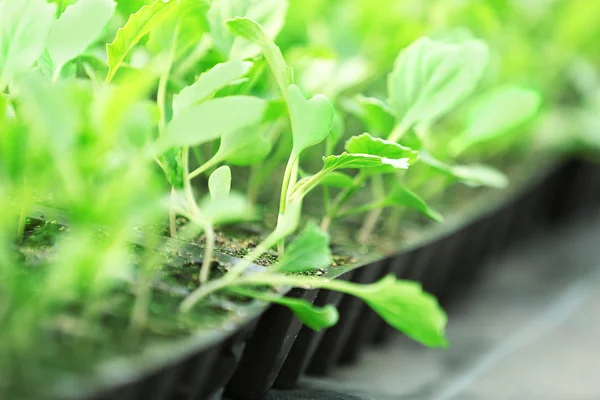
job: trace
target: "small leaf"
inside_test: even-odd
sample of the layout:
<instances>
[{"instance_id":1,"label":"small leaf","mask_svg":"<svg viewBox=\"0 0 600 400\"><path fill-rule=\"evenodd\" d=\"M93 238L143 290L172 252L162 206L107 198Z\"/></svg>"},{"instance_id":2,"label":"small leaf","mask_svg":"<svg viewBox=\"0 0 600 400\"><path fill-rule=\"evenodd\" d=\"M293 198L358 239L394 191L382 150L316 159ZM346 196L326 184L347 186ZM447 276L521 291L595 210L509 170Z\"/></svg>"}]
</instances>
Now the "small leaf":
<instances>
[{"instance_id":1,"label":"small leaf","mask_svg":"<svg viewBox=\"0 0 600 400\"><path fill-rule=\"evenodd\" d=\"M222 98L216 98L187 108L172 120L167 127L165 134L158 139L155 146L158 153L172 147L193 146L208 142L247 126L259 123L266 106L266 102L259 98L248 96L231 96Z\"/></svg>"},{"instance_id":2,"label":"small leaf","mask_svg":"<svg viewBox=\"0 0 600 400\"><path fill-rule=\"evenodd\" d=\"M407 130L418 123L428 123L433 122L446 113L473 92L482 75L488 60L488 49L485 43L476 39L468 39L458 43L432 40L428 38L421 38L406 48L397 58L393 72L388 76L388 88L389 102L402 126Z\"/></svg>"},{"instance_id":3,"label":"small leaf","mask_svg":"<svg viewBox=\"0 0 600 400\"><path fill-rule=\"evenodd\" d=\"M419 153L416 151L391 141L379 138L376 138L367 133L363 133L363 134L351 137L350 139L346 141L345 147L346 151L352 154L367 154L376 155L382 157L394 159L407 158L411 164L417 159Z\"/></svg>"},{"instance_id":4,"label":"small leaf","mask_svg":"<svg viewBox=\"0 0 600 400\"><path fill-rule=\"evenodd\" d=\"M393 190L385 199L382 204L382 206L401 206L416 210L420 212L432 220L439 223L443 222L444 218L441 214L432 208L420 197L405 186L397 183Z\"/></svg>"},{"instance_id":5,"label":"small leaf","mask_svg":"<svg viewBox=\"0 0 600 400\"><path fill-rule=\"evenodd\" d=\"M199 206L202 211L203 215L207 216L210 220L211 224L217 225L235 223L253 220L255 217L252 208L245 197L235 192L230 192L228 196L217 201L213 201L213 199L207 196L200 201Z\"/></svg>"},{"instance_id":6,"label":"small leaf","mask_svg":"<svg viewBox=\"0 0 600 400\"><path fill-rule=\"evenodd\" d=\"M331 254L329 246L329 236L323 232L314 224L308 224L302 233L287 247L285 252L275 268L276 271L290 273L297 273L326 268L331 264Z\"/></svg>"},{"instance_id":7,"label":"small leaf","mask_svg":"<svg viewBox=\"0 0 600 400\"><path fill-rule=\"evenodd\" d=\"M348 188L354 186L354 181L352 177L343 173L334 171L329 173L322 181L321 184L324 186L328 186L338 188Z\"/></svg>"},{"instance_id":8,"label":"small leaf","mask_svg":"<svg viewBox=\"0 0 600 400\"><path fill-rule=\"evenodd\" d=\"M344 104L347 111L352 115L361 121L368 131L376 136L388 136L394 128L396 119L394 111L389 106L379 99L375 98L359 95Z\"/></svg>"},{"instance_id":9,"label":"small leaf","mask_svg":"<svg viewBox=\"0 0 600 400\"><path fill-rule=\"evenodd\" d=\"M233 165L240 166L246 166L254 164L263 160L268 156L272 148L272 144L267 134L270 127L266 126L253 125L224 135L221 140L218 152L215 156L218 160L227 162Z\"/></svg>"},{"instance_id":10,"label":"small leaf","mask_svg":"<svg viewBox=\"0 0 600 400\"><path fill-rule=\"evenodd\" d=\"M291 309L294 313L306 326L315 331L319 331L336 325L339 319L339 315L335 306L329 304L323 307L314 306L305 300L286 297L282 297L275 301L271 301L285 306Z\"/></svg>"},{"instance_id":11,"label":"small leaf","mask_svg":"<svg viewBox=\"0 0 600 400\"><path fill-rule=\"evenodd\" d=\"M105 81L110 82L128 54L137 44L140 40L160 23L179 4L178 0L156 0L153 4L142 7L136 13L131 15L124 27L119 29L113 42L107 45L108 60L109 70Z\"/></svg>"},{"instance_id":12,"label":"small leaf","mask_svg":"<svg viewBox=\"0 0 600 400\"><path fill-rule=\"evenodd\" d=\"M232 61L218 64L209 70L200 75L198 79L191 85L184 88L177 94L173 96L173 110L174 114L178 114L185 108L206 100L213 96L215 92L229 84L233 81L240 78L246 74L252 66L252 62Z\"/></svg>"},{"instance_id":13,"label":"small leaf","mask_svg":"<svg viewBox=\"0 0 600 400\"><path fill-rule=\"evenodd\" d=\"M51 25L55 19L56 11L56 4L49 4L44 0L5 0L0 2L0 92L4 91L6 86L17 74L30 67L43 53Z\"/></svg>"},{"instance_id":14,"label":"small leaf","mask_svg":"<svg viewBox=\"0 0 600 400\"><path fill-rule=\"evenodd\" d=\"M301 153L305 149L319 143L325 139L331 130L334 116L334 110L332 105L328 98L322 95L317 95L309 100L306 100L296 85L290 85L288 89L288 101L292 126L293 140L293 152L297 158Z\"/></svg>"},{"instance_id":15,"label":"small leaf","mask_svg":"<svg viewBox=\"0 0 600 400\"><path fill-rule=\"evenodd\" d=\"M383 167L387 167L391 170L398 169L408 169L409 165L408 158L393 159L367 154L349 154L345 152L340 155L335 155L323 157L324 165L324 169L328 169L332 170L339 169L357 169Z\"/></svg>"},{"instance_id":16,"label":"small leaf","mask_svg":"<svg viewBox=\"0 0 600 400\"><path fill-rule=\"evenodd\" d=\"M468 123L467 127L463 134L452 142L451 147L455 149L456 153L464 151L468 147L476 143L497 138L534 117L540 107L541 101L540 93L534 90L513 86L507 86L495 90L486 95L472 106L469 112Z\"/></svg>"},{"instance_id":17,"label":"small leaf","mask_svg":"<svg viewBox=\"0 0 600 400\"><path fill-rule=\"evenodd\" d=\"M508 178L501 172L494 168L489 166L476 164L468 165L449 165L442 162L425 153L421 153L421 161L436 170L456 179L469 186L473 187L486 186L496 188L505 188L508 184Z\"/></svg>"},{"instance_id":18,"label":"small leaf","mask_svg":"<svg viewBox=\"0 0 600 400\"><path fill-rule=\"evenodd\" d=\"M227 166L221 166L214 171L210 176L208 182L210 196L213 202L218 202L226 199L229 195L231 188L231 169Z\"/></svg>"},{"instance_id":19,"label":"small leaf","mask_svg":"<svg viewBox=\"0 0 600 400\"><path fill-rule=\"evenodd\" d=\"M362 285L339 281L335 283L345 292L360 298L364 301L391 326L401 331L411 338L429 347L447 347L447 340L444 333L447 321L447 316L441 308L434 296L424 292L418 283L398 280L390 275L375 283Z\"/></svg>"},{"instance_id":20,"label":"small leaf","mask_svg":"<svg viewBox=\"0 0 600 400\"><path fill-rule=\"evenodd\" d=\"M66 63L83 53L98 37L103 29L114 13L116 4L113 0L81 0L66 8L58 20L53 23L50 32L47 45L48 52L54 64L54 75L58 74Z\"/></svg>"},{"instance_id":21,"label":"small leaf","mask_svg":"<svg viewBox=\"0 0 600 400\"><path fill-rule=\"evenodd\" d=\"M207 16L210 28L210 33L216 48L228 59L246 59L256 57L261 50L257 43L242 37L235 38L227 28L226 22L237 17L246 17L261 25L266 37L273 41L283 27L288 6L288 0L213 0Z\"/></svg>"},{"instance_id":22,"label":"small leaf","mask_svg":"<svg viewBox=\"0 0 600 400\"><path fill-rule=\"evenodd\" d=\"M278 46L267 35L260 24L249 18L235 18L226 22L227 26L234 35L242 37L260 46L261 49L275 77L277 83L284 97L289 86L293 83L293 71L287 64Z\"/></svg>"},{"instance_id":23,"label":"small leaf","mask_svg":"<svg viewBox=\"0 0 600 400\"><path fill-rule=\"evenodd\" d=\"M171 148L159 157L159 159L163 167L166 177L168 181L171 186L177 189L183 188L183 174L182 153L181 149Z\"/></svg>"},{"instance_id":24,"label":"small leaf","mask_svg":"<svg viewBox=\"0 0 600 400\"><path fill-rule=\"evenodd\" d=\"M305 300L296 298L276 296L270 293L243 288L234 288L235 292L242 295L277 304L290 308L299 319L308 327L316 331L333 326L338 322L339 316L336 308L332 305L327 305L323 307L319 307L312 304Z\"/></svg>"}]
</instances>

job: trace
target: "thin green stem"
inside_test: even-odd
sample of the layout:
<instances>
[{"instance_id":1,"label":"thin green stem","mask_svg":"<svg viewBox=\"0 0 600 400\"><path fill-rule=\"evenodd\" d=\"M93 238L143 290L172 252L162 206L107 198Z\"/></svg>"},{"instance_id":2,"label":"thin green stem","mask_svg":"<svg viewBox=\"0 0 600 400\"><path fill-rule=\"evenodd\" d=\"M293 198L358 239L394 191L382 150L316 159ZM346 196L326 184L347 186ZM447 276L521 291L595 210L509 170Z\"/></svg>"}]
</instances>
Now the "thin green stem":
<instances>
[{"instance_id":1,"label":"thin green stem","mask_svg":"<svg viewBox=\"0 0 600 400\"><path fill-rule=\"evenodd\" d=\"M364 182L368 176L360 171L355 177L353 181L353 185L344 189L338 193L331 206L327 215L323 219L321 223L321 230L327 231L333 219L337 218L340 210L343 205L347 202L356 191Z\"/></svg>"},{"instance_id":2,"label":"thin green stem","mask_svg":"<svg viewBox=\"0 0 600 400\"><path fill-rule=\"evenodd\" d=\"M202 174L208 170L214 167L221 162L220 158L215 155L210 159L190 173L188 175L188 179L193 179L198 176Z\"/></svg>"},{"instance_id":3,"label":"thin green stem","mask_svg":"<svg viewBox=\"0 0 600 400\"><path fill-rule=\"evenodd\" d=\"M359 232L358 239L360 243L366 243L371 235L376 226L382 211L382 208L376 208L371 210L365 219L360 231ZM374 175L372 179L372 189L374 201L376 202L380 200L384 197L385 193L382 176L378 175Z\"/></svg>"},{"instance_id":4,"label":"thin green stem","mask_svg":"<svg viewBox=\"0 0 600 400\"><path fill-rule=\"evenodd\" d=\"M396 126L390 134L387 139L388 140L393 142L397 142L410 128L410 125L405 121L407 120L402 120L400 124L396 125Z\"/></svg>"},{"instance_id":5,"label":"thin green stem","mask_svg":"<svg viewBox=\"0 0 600 400\"><path fill-rule=\"evenodd\" d=\"M177 235L176 213L172 207L171 207L169 211L169 222L170 236L174 239ZM176 195L175 187L171 187L171 202L174 203Z\"/></svg>"}]
</instances>

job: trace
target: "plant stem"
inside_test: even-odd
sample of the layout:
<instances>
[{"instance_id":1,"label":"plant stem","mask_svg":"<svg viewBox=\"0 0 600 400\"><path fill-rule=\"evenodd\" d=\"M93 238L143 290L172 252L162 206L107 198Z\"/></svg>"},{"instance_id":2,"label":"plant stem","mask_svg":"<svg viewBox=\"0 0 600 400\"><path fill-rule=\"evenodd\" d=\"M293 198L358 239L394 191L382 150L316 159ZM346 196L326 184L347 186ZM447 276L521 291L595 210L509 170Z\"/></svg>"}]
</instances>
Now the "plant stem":
<instances>
[{"instance_id":1,"label":"plant stem","mask_svg":"<svg viewBox=\"0 0 600 400\"><path fill-rule=\"evenodd\" d=\"M337 218L340 209L343 205L362 184L366 179L367 175L361 172L355 176L352 186L344 189L336 196L333 203L329 209L328 213L323 219L321 223L321 230L327 231L333 219Z\"/></svg>"},{"instance_id":2,"label":"plant stem","mask_svg":"<svg viewBox=\"0 0 600 400\"><path fill-rule=\"evenodd\" d=\"M188 175L188 179L192 179L205 172L211 168L217 165L217 164L222 161L215 155L210 159L190 173Z\"/></svg>"},{"instance_id":3,"label":"plant stem","mask_svg":"<svg viewBox=\"0 0 600 400\"><path fill-rule=\"evenodd\" d=\"M369 238L376 226L382 211L382 208L376 208L371 210L365 219L358 236L359 243L365 244L369 239ZM382 199L385 193L382 176L376 174L372 179L372 190L375 203L376 202L381 199Z\"/></svg>"},{"instance_id":4,"label":"plant stem","mask_svg":"<svg viewBox=\"0 0 600 400\"><path fill-rule=\"evenodd\" d=\"M393 130L388 137L387 140L394 142L396 142L410 129L410 125L405 121L407 120L402 120Z\"/></svg>"},{"instance_id":5,"label":"plant stem","mask_svg":"<svg viewBox=\"0 0 600 400\"><path fill-rule=\"evenodd\" d=\"M172 207L171 207L169 211L169 220L170 236L174 239L177 235L176 214ZM171 187L171 202L174 203L175 198L176 194L175 187Z\"/></svg>"},{"instance_id":6,"label":"plant stem","mask_svg":"<svg viewBox=\"0 0 600 400\"><path fill-rule=\"evenodd\" d=\"M189 147L185 146L183 149L182 160L184 191L189 210L194 223L198 224L203 228L205 235L205 249L203 257L203 261L201 266L199 278L201 284L205 282L209 278L215 239L214 231L210 220L206 218L198 207L194 196L188 172L189 170Z\"/></svg>"},{"instance_id":7,"label":"plant stem","mask_svg":"<svg viewBox=\"0 0 600 400\"><path fill-rule=\"evenodd\" d=\"M293 151L289 158L285 170L281 190L280 198L279 215L278 213L280 219L285 214L287 206L288 196L291 185L295 184L297 178L298 166L298 158ZM282 256L284 251L284 242L285 238L283 236L278 244L278 252L279 256Z\"/></svg>"}]
</instances>

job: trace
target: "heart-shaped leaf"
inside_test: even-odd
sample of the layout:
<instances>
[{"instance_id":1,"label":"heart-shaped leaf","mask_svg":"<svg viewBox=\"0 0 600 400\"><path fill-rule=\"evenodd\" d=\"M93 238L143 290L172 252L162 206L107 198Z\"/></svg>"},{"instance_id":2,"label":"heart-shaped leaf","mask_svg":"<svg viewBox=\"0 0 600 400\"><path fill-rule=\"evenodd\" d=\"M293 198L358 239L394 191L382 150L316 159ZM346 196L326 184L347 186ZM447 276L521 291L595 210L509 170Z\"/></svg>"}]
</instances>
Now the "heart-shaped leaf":
<instances>
[{"instance_id":1,"label":"heart-shaped leaf","mask_svg":"<svg viewBox=\"0 0 600 400\"><path fill-rule=\"evenodd\" d=\"M54 22L51 28L47 44L47 50L53 62L55 75L59 74L65 64L84 52L88 46L96 40L104 27L110 19L115 11L116 3L112 0L80 0L65 9L58 20Z\"/></svg>"},{"instance_id":2,"label":"heart-shaped leaf","mask_svg":"<svg viewBox=\"0 0 600 400\"><path fill-rule=\"evenodd\" d=\"M404 130L407 130L417 123L431 123L446 113L473 92L481 77L488 60L488 49L485 43L476 39L467 39L461 42L452 42L433 40L426 38L420 38L404 50L397 58L393 72L388 76L388 88L389 102Z\"/></svg>"},{"instance_id":3,"label":"heart-shaped leaf","mask_svg":"<svg viewBox=\"0 0 600 400\"><path fill-rule=\"evenodd\" d=\"M236 60L215 65L214 67L199 76L199 77L193 84L184 88L177 94L173 96L173 110L174 114L178 114L185 108L206 100L213 96L215 92L229 84L235 80L244 76L252 66L252 62L245 62Z\"/></svg>"},{"instance_id":4,"label":"heart-shaped leaf","mask_svg":"<svg viewBox=\"0 0 600 400\"><path fill-rule=\"evenodd\" d=\"M297 86L292 84L288 89L288 102L292 126L293 140L293 148L292 153L297 157L307 148L319 143L325 139L331 130L334 116L334 109L328 98L322 95L317 95L307 101Z\"/></svg>"},{"instance_id":5,"label":"heart-shaped leaf","mask_svg":"<svg viewBox=\"0 0 600 400\"><path fill-rule=\"evenodd\" d=\"M222 98L216 98L187 108L172 120L167 127L165 134L158 139L155 145L158 154L172 147L193 146L208 142L227 134L260 122L267 103L261 99L249 96L230 96Z\"/></svg>"}]
</instances>

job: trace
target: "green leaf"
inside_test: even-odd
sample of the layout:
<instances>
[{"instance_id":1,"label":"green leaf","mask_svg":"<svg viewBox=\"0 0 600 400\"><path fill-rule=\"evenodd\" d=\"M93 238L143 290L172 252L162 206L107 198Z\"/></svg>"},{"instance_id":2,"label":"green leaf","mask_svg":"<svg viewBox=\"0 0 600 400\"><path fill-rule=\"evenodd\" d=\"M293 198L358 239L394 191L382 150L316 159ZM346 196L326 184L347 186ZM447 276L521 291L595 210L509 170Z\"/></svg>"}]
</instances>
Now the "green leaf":
<instances>
[{"instance_id":1,"label":"green leaf","mask_svg":"<svg viewBox=\"0 0 600 400\"><path fill-rule=\"evenodd\" d=\"M163 167L166 177L168 181L171 186L177 189L183 188L183 174L182 153L181 149L171 148L159 157L159 159Z\"/></svg>"},{"instance_id":2,"label":"green leaf","mask_svg":"<svg viewBox=\"0 0 600 400\"><path fill-rule=\"evenodd\" d=\"M252 62L234 61L230 61L224 63L218 64L209 70L200 75L198 79L191 85L184 88L177 94L173 96L173 110L174 114L179 114L183 109L206 100L213 96L215 92L229 84L233 81L240 78L246 74L252 66Z\"/></svg>"},{"instance_id":3,"label":"green leaf","mask_svg":"<svg viewBox=\"0 0 600 400\"><path fill-rule=\"evenodd\" d=\"M206 13L209 7L207 0L179 0L179 5L159 24L150 31L147 46L151 50L156 54L172 52L174 60L178 60L181 56L185 55L189 49L198 44L207 30Z\"/></svg>"},{"instance_id":4,"label":"green leaf","mask_svg":"<svg viewBox=\"0 0 600 400\"><path fill-rule=\"evenodd\" d=\"M347 140L345 146L346 151L351 154L369 154L387 158L395 159L406 158L412 164L417 158L419 154L418 152L409 148L388 140L373 137L368 133L364 133L358 136L354 136Z\"/></svg>"},{"instance_id":5,"label":"green leaf","mask_svg":"<svg viewBox=\"0 0 600 400\"><path fill-rule=\"evenodd\" d=\"M449 165L440 161L425 153L421 153L421 162L444 174L454 178L469 186L474 187L486 186L496 188L505 188L508 184L508 178L501 171L489 166L476 164L468 165Z\"/></svg>"},{"instance_id":6,"label":"green leaf","mask_svg":"<svg viewBox=\"0 0 600 400\"><path fill-rule=\"evenodd\" d=\"M235 288L234 291L239 294L265 301L281 305L290 308L299 319L308 327L316 331L333 326L338 322L339 316L336 308L332 305L327 305L323 307L316 306L302 299L287 297L283 297L264 292L243 288Z\"/></svg>"},{"instance_id":7,"label":"green leaf","mask_svg":"<svg viewBox=\"0 0 600 400\"><path fill-rule=\"evenodd\" d=\"M345 129L345 124L343 116L338 112L334 110L334 117L332 127L330 132L326 138L326 154L331 154L335 152L335 149L339 141L342 137L344 133Z\"/></svg>"},{"instance_id":8,"label":"green leaf","mask_svg":"<svg viewBox=\"0 0 600 400\"><path fill-rule=\"evenodd\" d=\"M416 210L420 212L432 220L439 223L443 222L444 218L441 214L432 208L420 197L415 193L403 185L397 183L393 190L383 201L382 206L398 206L405 207Z\"/></svg>"},{"instance_id":9,"label":"green leaf","mask_svg":"<svg viewBox=\"0 0 600 400\"><path fill-rule=\"evenodd\" d=\"M327 174L327 175L321 182L322 185L325 186L340 188L348 188L354 186L354 181L352 177L343 173L334 171Z\"/></svg>"},{"instance_id":10,"label":"green leaf","mask_svg":"<svg viewBox=\"0 0 600 400\"><path fill-rule=\"evenodd\" d=\"M230 167L226 166L221 166L214 171L210 176L208 182L210 196L213 202L219 202L227 199L230 193L231 187L231 180L232 180Z\"/></svg>"},{"instance_id":11,"label":"green leaf","mask_svg":"<svg viewBox=\"0 0 600 400\"><path fill-rule=\"evenodd\" d=\"M265 32L265 37L273 40L283 27L288 4L288 0L213 0L207 16L210 28L210 33L216 48L224 55L230 59L246 59L256 57L260 51L260 44L243 37L235 38L227 28L226 21L238 17L246 17L258 23Z\"/></svg>"},{"instance_id":12,"label":"green leaf","mask_svg":"<svg viewBox=\"0 0 600 400\"><path fill-rule=\"evenodd\" d=\"M46 45L47 37L51 26L55 18L56 10L55 4L49 4L44 0L20 0L16 1L6 0L0 2L0 92L4 91L5 87L19 73L29 68L42 54Z\"/></svg>"},{"instance_id":13,"label":"green leaf","mask_svg":"<svg viewBox=\"0 0 600 400\"><path fill-rule=\"evenodd\" d=\"M283 95L285 96L289 87L293 82L293 70L287 64L279 48L265 32L260 24L253 20L248 18L235 18L226 22L230 31L235 35L246 39L258 45L263 53L275 77L277 83Z\"/></svg>"},{"instance_id":14,"label":"green leaf","mask_svg":"<svg viewBox=\"0 0 600 400\"><path fill-rule=\"evenodd\" d=\"M263 126L253 125L224 135L221 139L219 149L215 157L220 161L224 161L237 166L246 166L255 164L265 159L270 153L272 148L272 144L268 134L269 126Z\"/></svg>"},{"instance_id":15,"label":"green leaf","mask_svg":"<svg viewBox=\"0 0 600 400\"><path fill-rule=\"evenodd\" d=\"M382 167L386 167L390 170L401 169L408 169L409 165L407 158L393 159L367 154L349 154L345 152L340 155L335 155L323 157L324 165L324 169L334 170L337 169L358 169Z\"/></svg>"},{"instance_id":16,"label":"green leaf","mask_svg":"<svg viewBox=\"0 0 600 400\"><path fill-rule=\"evenodd\" d=\"M404 130L407 130L417 123L428 123L433 122L449 111L473 92L481 77L488 60L488 48L484 42L476 39L470 39L457 43L432 40L428 38L421 38L406 48L397 58L393 72L388 76L388 88L389 102Z\"/></svg>"},{"instance_id":17,"label":"green leaf","mask_svg":"<svg viewBox=\"0 0 600 400\"><path fill-rule=\"evenodd\" d=\"M116 3L112 0L79 0L78 2L70 6L63 12L58 20L54 22L51 28L47 44L47 48L54 65L54 76L58 75L66 63L80 55L97 39L104 27L111 18L115 11Z\"/></svg>"},{"instance_id":18,"label":"green leaf","mask_svg":"<svg viewBox=\"0 0 600 400\"><path fill-rule=\"evenodd\" d=\"M429 347L446 347L445 327L447 322L447 317L434 296L424 292L418 283L398 280L390 275L373 284L355 284L348 282L336 281L334 290L340 290L360 298L364 301L391 326L401 331L411 338Z\"/></svg>"},{"instance_id":19,"label":"green leaf","mask_svg":"<svg viewBox=\"0 0 600 400\"><path fill-rule=\"evenodd\" d=\"M321 269L328 267L332 263L331 254L329 246L329 236L323 232L314 224L308 224L302 233L287 247L285 252L275 268L276 271L288 273L298 273Z\"/></svg>"},{"instance_id":20,"label":"green leaf","mask_svg":"<svg viewBox=\"0 0 600 400\"><path fill-rule=\"evenodd\" d=\"M167 127L165 134L156 141L156 151L161 152L171 147L193 146L208 142L247 126L259 123L266 106L266 102L259 98L248 96L232 96L221 98L216 98L187 108L174 118Z\"/></svg>"},{"instance_id":21,"label":"green leaf","mask_svg":"<svg viewBox=\"0 0 600 400\"><path fill-rule=\"evenodd\" d=\"M322 95L317 95L307 101L297 86L292 84L288 89L288 103L291 119L293 139L293 148L292 153L297 157L307 148L319 143L325 139L331 130L334 116L334 109L328 98Z\"/></svg>"},{"instance_id":22,"label":"green leaf","mask_svg":"<svg viewBox=\"0 0 600 400\"><path fill-rule=\"evenodd\" d=\"M339 315L335 306L331 305L327 305L323 307L314 306L305 300L286 297L280 297L279 299L270 301L290 308L294 313L303 323L314 331L319 331L334 326L339 321Z\"/></svg>"},{"instance_id":23,"label":"green leaf","mask_svg":"<svg viewBox=\"0 0 600 400\"><path fill-rule=\"evenodd\" d=\"M359 95L344 104L347 111L356 118L360 120L369 132L376 136L386 136L390 134L395 125L396 118L393 110L384 102L376 98Z\"/></svg>"},{"instance_id":24,"label":"green leaf","mask_svg":"<svg viewBox=\"0 0 600 400\"><path fill-rule=\"evenodd\" d=\"M153 4L142 7L136 13L131 15L124 27L119 29L113 42L107 45L108 60L109 70L105 81L110 82L128 54L142 38L158 25L162 20L168 16L179 3L179 0L170 0L166 1L160 0L156 0Z\"/></svg>"},{"instance_id":25,"label":"green leaf","mask_svg":"<svg viewBox=\"0 0 600 400\"><path fill-rule=\"evenodd\" d=\"M538 111L541 103L541 94L535 90L514 86L505 86L489 93L472 105L469 114L467 127L461 136L454 140L450 145L456 153L462 152L468 147L476 143L496 139L534 117Z\"/></svg>"},{"instance_id":26,"label":"green leaf","mask_svg":"<svg viewBox=\"0 0 600 400\"><path fill-rule=\"evenodd\" d=\"M217 201L213 201L213 199L207 196L200 201L199 207L202 211L203 215L207 216L210 220L211 224L218 225L234 223L253 220L255 216L252 208L245 197L235 192L230 192L226 198L222 198Z\"/></svg>"}]
</instances>

